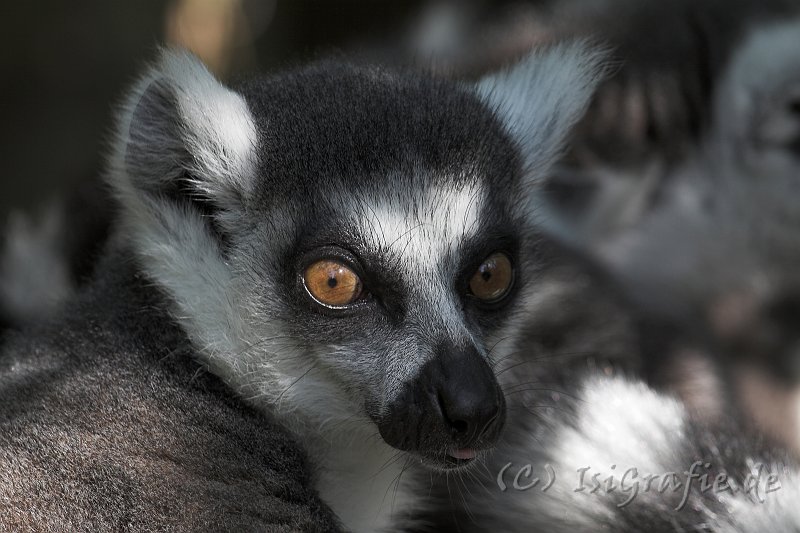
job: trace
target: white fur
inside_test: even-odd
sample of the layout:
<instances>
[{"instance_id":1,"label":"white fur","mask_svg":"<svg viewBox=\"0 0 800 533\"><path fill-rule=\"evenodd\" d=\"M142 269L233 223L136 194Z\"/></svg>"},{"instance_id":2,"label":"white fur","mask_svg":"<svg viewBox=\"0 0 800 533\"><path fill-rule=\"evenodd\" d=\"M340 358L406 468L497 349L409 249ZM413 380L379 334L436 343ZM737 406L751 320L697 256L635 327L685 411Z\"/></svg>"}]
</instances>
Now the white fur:
<instances>
[{"instance_id":1,"label":"white fur","mask_svg":"<svg viewBox=\"0 0 800 533\"><path fill-rule=\"evenodd\" d=\"M561 411L552 421L551 432L535 434L532 429L529 437L501 444L501 462L513 461L515 466L504 479L508 489L504 492L493 492L478 501L489 501L483 524L508 531L596 531L614 527L631 506L627 518L652 516L652 524L673 522L676 531L695 530L702 526L713 532L768 531L795 532L800 525L800 513L797 507L800 485L796 469L780 464L760 461L757 456L743 457L750 470L743 472L727 469L728 457L712 448L713 457L691 457L692 446L700 443L690 440L688 414L678 401L655 392L641 381L596 376L588 379L573 406L576 410L574 417ZM709 492L700 496L701 479L696 478L690 483L693 490L684 506L680 508L692 461L703 461L726 472L734 479L742 474L757 475L760 463L764 473L759 479L760 492ZM542 478L540 485L525 491L515 490L511 484L514 475L524 463L532 465L532 475ZM592 493L590 476L596 472L601 483L613 476L615 485L613 492L602 488ZM672 472L682 485L676 489L659 488L659 483ZM625 492L620 489L620 482L628 468L637 468L636 477L628 479ZM548 467L556 476L548 490L540 490L550 479L546 474ZM578 470L589 467L582 487ZM660 476L647 488L647 479L649 475ZM777 485L766 478L769 473L777 475ZM631 489L633 478L639 481L635 494ZM701 475L709 471L701 467L694 473ZM718 502L723 504L721 512L712 506ZM531 478L522 477L521 484L525 485ZM632 524L628 523L622 529L629 531ZM714 473L705 482L714 482Z\"/></svg>"},{"instance_id":2,"label":"white fur","mask_svg":"<svg viewBox=\"0 0 800 533\"><path fill-rule=\"evenodd\" d=\"M577 419L573 421L565 420L556 431L556 436L547 455L557 475L555 484L545 497L536 499L536 512L557 518L561 513L572 515L571 522L581 530L591 530L597 523L598 517L610 520L613 514L606 498L625 499L614 494L576 492L580 469L590 467L589 474L601 473L601 480L612 474L618 478L629 468L635 468L642 474L661 474L674 469L672 450L680 450L679 445L683 438L685 414L681 405L676 401L659 395L640 382L629 382L621 378L596 377L588 380L580 397Z\"/></svg>"},{"instance_id":3,"label":"white fur","mask_svg":"<svg viewBox=\"0 0 800 533\"><path fill-rule=\"evenodd\" d=\"M726 517L724 526L720 528L721 532L728 533L769 531L779 533L796 533L800 527L800 478L796 472L790 472L776 465L767 465L767 469L777 475L780 484L773 486L774 492L766 492L766 482L762 485L759 497L748 497L741 494L733 497L726 494L723 497L730 517Z\"/></svg>"},{"instance_id":4,"label":"white fur","mask_svg":"<svg viewBox=\"0 0 800 533\"><path fill-rule=\"evenodd\" d=\"M174 161L179 156L175 154L159 165L187 165L186 171L196 178L193 185L219 202L234 202L232 191L247 192L255 169L258 135L254 120L243 98L220 84L194 56L180 50L163 50L159 60L141 79L124 105L119 120L117 148L113 155L111 180L116 193L122 197L124 206L134 194L132 177L127 175L126 162L127 150L132 149L166 152L169 146L179 141L192 156L186 161ZM132 147L131 127L136 108L148 90L166 90L177 107L180 123L173 124L175 131L147 131L157 137L144 140L147 144ZM174 169L134 169L143 173L133 179L166 181L175 177ZM145 172L161 171L154 176L144 176ZM164 112L160 108L152 112ZM179 139L170 138L177 134Z\"/></svg>"},{"instance_id":5,"label":"white fur","mask_svg":"<svg viewBox=\"0 0 800 533\"><path fill-rule=\"evenodd\" d=\"M355 532L370 532L395 531L395 526L404 512L413 511L420 496L412 481L416 464L413 458L388 446L374 432L366 441L360 432L350 436L350 442L331 448L326 456L326 463L320 471L317 487L324 500L329 504L349 530Z\"/></svg>"},{"instance_id":6,"label":"white fur","mask_svg":"<svg viewBox=\"0 0 800 533\"><path fill-rule=\"evenodd\" d=\"M452 339L466 336L466 328L453 296L451 277L455 272L445 271L442 277L442 266L448 253L457 254L462 243L477 233L479 229L480 216L485 200L485 192L478 181L473 181L459 190L436 188L420 191L399 192L392 200L364 198L357 211L363 214L359 221L360 231L372 248L378 250L400 263L414 285L420 284L425 289L417 296L425 298L424 307L428 309L439 309L437 315L441 318L442 326Z\"/></svg>"},{"instance_id":7,"label":"white fur","mask_svg":"<svg viewBox=\"0 0 800 533\"><path fill-rule=\"evenodd\" d=\"M629 382L620 378L613 379L595 378L587 383L582 397L583 405L575 427L564 431L556 448L555 457L560 464L577 467L591 465L602 467L613 464L635 466L640 469L655 472L667 467L662 460L670 455L668 451L683 438L685 413L683 407L675 400L659 395L642 382Z\"/></svg>"},{"instance_id":8,"label":"white fur","mask_svg":"<svg viewBox=\"0 0 800 533\"><path fill-rule=\"evenodd\" d=\"M114 192L121 199L123 230L130 238L143 266L158 284L170 291L177 307L176 315L216 371L223 371L218 364L225 354L237 353L246 348L241 341L248 338L241 308L238 304L230 268L223 260L217 240L210 234L201 216L185 206L142 193L135 182L143 177L131 174L126 162L132 117L143 94L155 83L165 83L173 92L179 110L180 130L194 157L196 167L191 169L204 178L201 187L214 192L225 182L243 187L254 171L257 135L253 120L242 97L220 85L200 62L185 52L165 50L158 62L141 80L124 106L120 120L120 136L112 157L110 177ZM219 191L216 197L225 197L226 193Z\"/></svg>"},{"instance_id":9,"label":"white fur","mask_svg":"<svg viewBox=\"0 0 800 533\"><path fill-rule=\"evenodd\" d=\"M12 214L5 232L5 240L0 251L0 306L10 319L19 322L26 322L41 319L53 312L58 306L74 289L70 276L67 259L63 255L59 240L63 236L60 231L64 223L63 209L55 204L48 207L40 217L34 218L20 212Z\"/></svg>"}]
</instances>

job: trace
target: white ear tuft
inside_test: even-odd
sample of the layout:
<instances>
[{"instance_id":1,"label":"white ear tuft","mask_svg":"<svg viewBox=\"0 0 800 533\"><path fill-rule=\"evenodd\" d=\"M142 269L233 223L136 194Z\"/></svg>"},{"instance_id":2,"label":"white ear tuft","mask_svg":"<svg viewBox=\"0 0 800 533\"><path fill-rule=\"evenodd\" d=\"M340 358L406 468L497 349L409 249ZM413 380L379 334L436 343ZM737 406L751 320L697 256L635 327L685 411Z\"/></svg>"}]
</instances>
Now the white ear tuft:
<instances>
[{"instance_id":1,"label":"white ear tuft","mask_svg":"<svg viewBox=\"0 0 800 533\"><path fill-rule=\"evenodd\" d=\"M255 122L243 97L219 83L198 60L186 52L166 49L134 88L122 110L109 178L121 205L119 237L134 253L143 271L171 296L174 314L209 365L216 369L225 354L241 353L240 340L246 338L231 267L225 255L227 245L246 208L243 203L255 183L258 139Z\"/></svg>"},{"instance_id":2,"label":"white ear tuft","mask_svg":"<svg viewBox=\"0 0 800 533\"><path fill-rule=\"evenodd\" d=\"M560 153L566 138L572 127L584 113L599 82L604 76L604 61L607 51L583 41L556 44L533 52L510 69L487 76L478 82L476 88L478 94L497 114L521 149L530 174L535 175L545 171Z\"/></svg>"},{"instance_id":3,"label":"white ear tuft","mask_svg":"<svg viewBox=\"0 0 800 533\"><path fill-rule=\"evenodd\" d=\"M219 83L195 57L185 51L165 49L155 64L134 88L124 107L119 130L114 164L115 180L123 180L128 183L114 183L115 187L131 188L150 193L161 192L173 193L176 187L188 188L190 193L224 207L248 189L256 161L257 130L252 116L243 97Z\"/></svg>"}]
</instances>

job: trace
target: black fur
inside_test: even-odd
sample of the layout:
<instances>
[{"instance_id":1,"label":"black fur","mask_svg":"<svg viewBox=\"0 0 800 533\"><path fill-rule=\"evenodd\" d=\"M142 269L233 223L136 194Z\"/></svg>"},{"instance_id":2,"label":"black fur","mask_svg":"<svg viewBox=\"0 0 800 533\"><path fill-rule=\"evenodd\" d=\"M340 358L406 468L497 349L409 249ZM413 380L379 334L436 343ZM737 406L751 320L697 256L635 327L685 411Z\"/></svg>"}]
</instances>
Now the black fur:
<instances>
[{"instance_id":1,"label":"black fur","mask_svg":"<svg viewBox=\"0 0 800 533\"><path fill-rule=\"evenodd\" d=\"M381 435L387 443L401 450L424 450L429 447L434 453L442 449L442 442L457 448L483 449L494 445L502 431L506 415L504 398L491 368L474 347L463 349L443 345L438 351L439 355L421 368L419 374L388 407L388 412L383 420L376 420ZM415 421L432 418L436 421L424 425ZM404 421L398 425L397 419Z\"/></svg>"},{"instance_id":2,"label":"black fur","mask_svg":"<svg viewBox=\"0 0 800 533\"><path fill-rule=\"evenodd\" d=\"M490 176L501 187L519 175L519 156L499 123L471 91L453 82L422 76L412 71L394 71L382 67L323 61L283 75L256 79L234 88L247 100L261 134L262 155L259 175L261 196L253 199L253 203L271 206L282 198L309 198L308 209L318 209L327 189L338 191L373 190L387 196L394 189L442 185L459 186L472 176ZM428 171L423 182L413 171L415 165Z\"/></svg>"}]
</instances>

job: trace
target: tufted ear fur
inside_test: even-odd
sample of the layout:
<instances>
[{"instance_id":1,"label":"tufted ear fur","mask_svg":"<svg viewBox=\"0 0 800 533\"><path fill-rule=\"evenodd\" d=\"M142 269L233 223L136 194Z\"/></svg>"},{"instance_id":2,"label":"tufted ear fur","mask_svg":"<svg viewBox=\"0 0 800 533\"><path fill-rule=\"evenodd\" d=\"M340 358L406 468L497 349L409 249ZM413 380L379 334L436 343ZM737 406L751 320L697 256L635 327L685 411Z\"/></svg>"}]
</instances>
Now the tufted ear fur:
<instances>
[{"instance_id":1,"label":"tufted ear fur","mask_svg":"<svg viewBox=\"0 0 800 533\"><path fill-rule=\"evenodd\" d=\"M258 135L254 119L243 97L219 83L196 58L183 51L164 49L155 63L135 86L122 109L108 178L121 207L118 239L134 252L142 268L152 280L171 295L175 306L173 312L212 367L224 363L224 355L241 349L238 344L244 326L235 303L237 298L229 245L243 221L246 200L254 186L258 156ZM215 372L223 376L224 370L217 366Z\"/></svg>"},{"instance_id":2,"label":"tufted ear fur","mask_svg":"<svg viewBox=\"0 0 800 533\"><path fill-rule=\"evenodd\" d=\"M476 85L477 94L494 110L522 151L527 165L528 176L532 179L545 173L560 153L572 127L584 113L599 81L603 78L605 50L594 47L583 41L560 43L543 49L534 51L509 69L483 78Z\"/></svg>"},{"instance_id":3,"label":"tufted ear fur","mask_svg":"<svg viewBox=\"0 0 800 533\"><path fill-rule=\"evenodd\" d=\"M189 203L204 215L213 214L213 223L225 222L240 207L251 186L256 160L257 132L252 116L243 98L218 82L198 60L185 51L164 50L155 64L135 87L124 106L117 137L112 184L127 206L134 195L140 202L157 199Z\"/></svg>"}]
</instances>

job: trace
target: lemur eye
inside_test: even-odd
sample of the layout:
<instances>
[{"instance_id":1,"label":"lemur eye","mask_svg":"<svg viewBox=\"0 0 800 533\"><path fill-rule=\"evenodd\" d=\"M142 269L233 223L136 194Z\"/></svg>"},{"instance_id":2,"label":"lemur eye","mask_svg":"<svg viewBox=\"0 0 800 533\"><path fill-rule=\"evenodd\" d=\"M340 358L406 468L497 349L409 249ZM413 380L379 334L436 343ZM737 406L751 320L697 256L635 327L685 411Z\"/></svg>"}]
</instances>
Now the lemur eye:
<instances>
[{"instance_id":1,"label":"lemur eye","mask_svg":"<svg viewBox=\"0 0 800 533\"><path fill-rule=\"evenodd\" d=\"M511 288L514 278L514 273L511 261L507 255L500 252L491 255L480 265L470 281L469 286L472 295L487 303L492 303L497 302L507 295Z\"/></svg>"},{"instance_id":2,"label":"lemur eye","mask_svg":"<svg viewBox=\"0 0 800 533\"><path fill-rule=\"evenodd\" d=\"M362 295L362 282L358 275L350 268L341 262L329 259L314 262L304 270L303 281L308 292L319 303L328 307L343 307L355 302Z\"/></svg>"}]
</instances>

